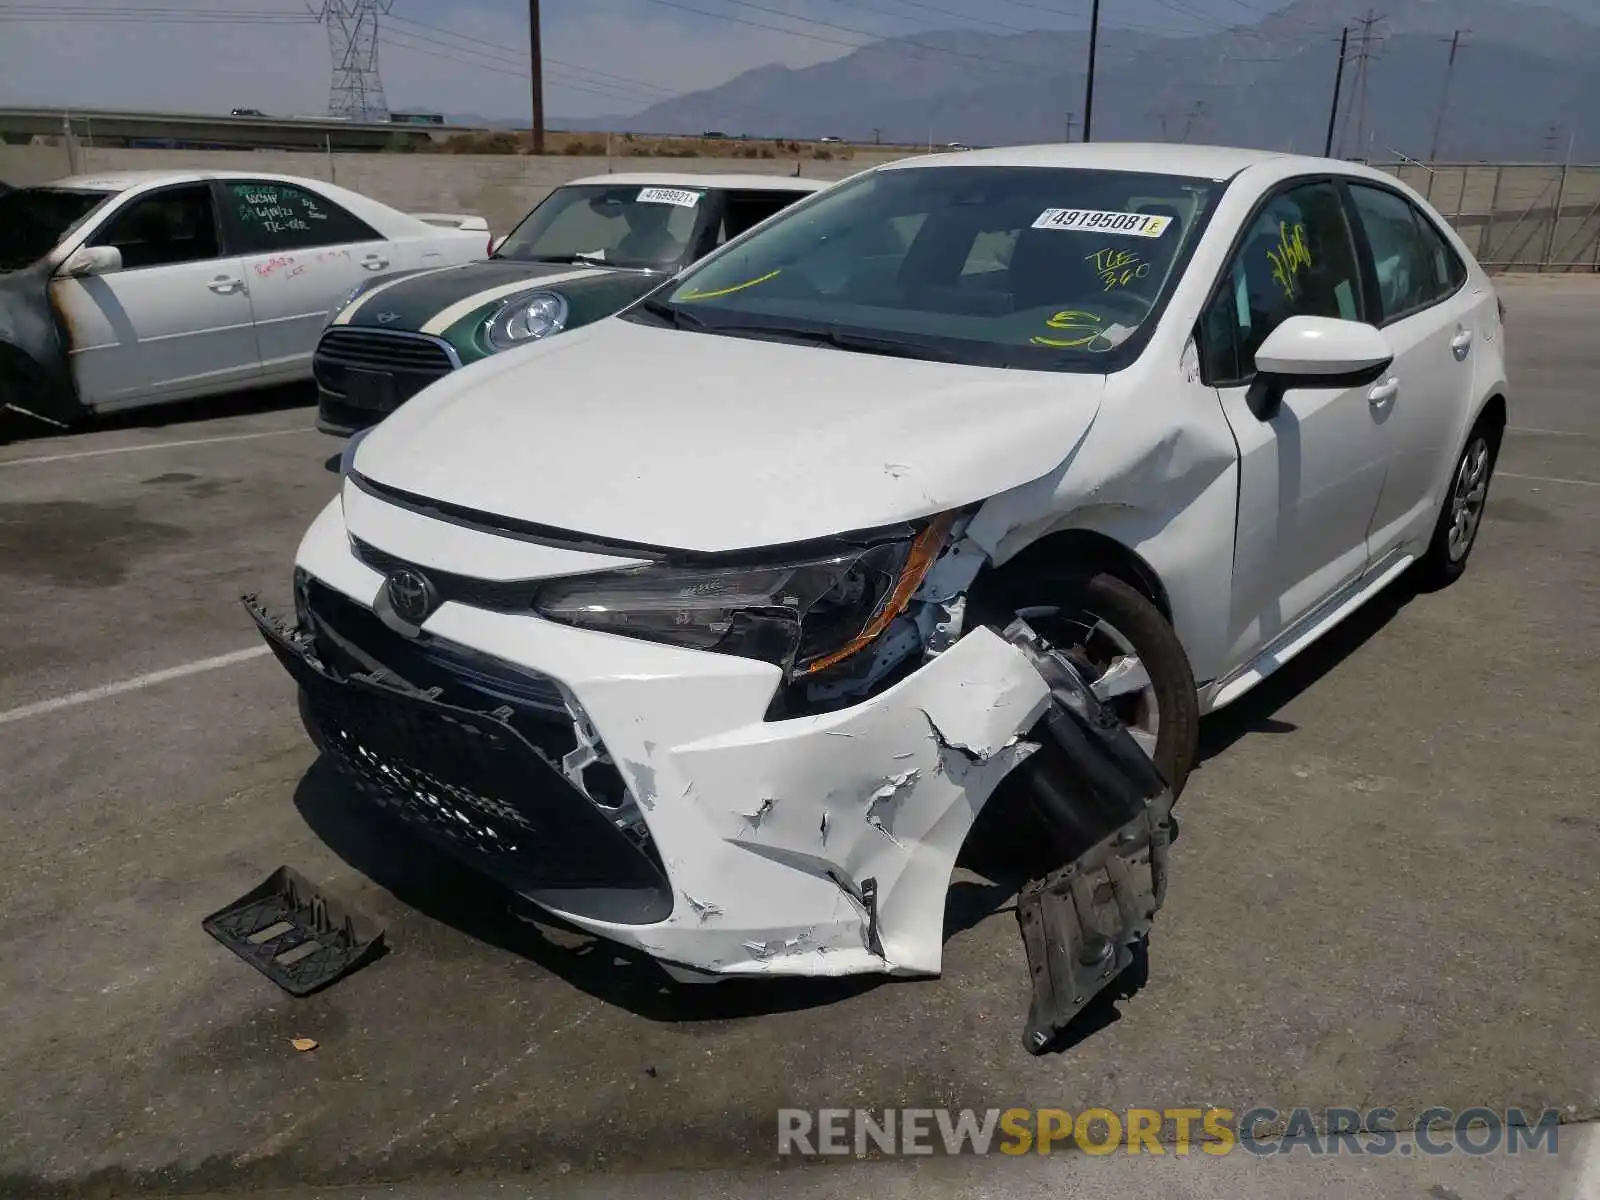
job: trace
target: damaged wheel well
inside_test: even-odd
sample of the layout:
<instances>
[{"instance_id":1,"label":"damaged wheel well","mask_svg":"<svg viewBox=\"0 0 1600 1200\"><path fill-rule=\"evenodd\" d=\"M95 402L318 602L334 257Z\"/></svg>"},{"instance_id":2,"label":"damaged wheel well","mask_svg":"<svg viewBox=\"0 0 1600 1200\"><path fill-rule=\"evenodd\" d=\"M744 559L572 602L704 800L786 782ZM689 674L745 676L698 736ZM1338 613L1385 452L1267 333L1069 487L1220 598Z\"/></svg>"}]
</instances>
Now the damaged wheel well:
<instances>
[{"instance_id":1,"label":"damaged wheel well","mask_svg":"<svg viewBox=\"0 0 1600 1200\"><path fill-rule=\"evenodd\" d=\"M979 594L998 577L1012 577L1047 570L1058 570L1065 566L1081 567L1086 574L1107 573L1117 577L1151 601L1169 622L1173 619L1169 599L1158 575L1142 557L1111 537L1091 530L1069 529L1048 535L1031 544L1002 564L985 568L974 582L972 591Z\"/></svg>"}]
</instances>

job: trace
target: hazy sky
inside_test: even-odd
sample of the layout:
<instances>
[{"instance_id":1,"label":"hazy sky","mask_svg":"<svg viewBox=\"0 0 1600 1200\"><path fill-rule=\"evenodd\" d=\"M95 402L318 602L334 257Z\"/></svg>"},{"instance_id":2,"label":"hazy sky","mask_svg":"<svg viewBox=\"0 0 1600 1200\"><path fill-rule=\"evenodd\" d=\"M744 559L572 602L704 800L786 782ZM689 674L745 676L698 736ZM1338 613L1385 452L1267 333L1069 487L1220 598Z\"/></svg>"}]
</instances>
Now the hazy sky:
<instances>
[{"instance_id":1,"label":"hazy sky","mask_svg":"<svg viewBox=\"0 0 1600 1200\"><path fill-rule=\"evenodd\" d=\"M205 111L241 106L284 115L312 115L326 110L330 65L327 30L309 18L304 0L0 0L0 104ZM746 69L768 63L802 66L849 53L850 47L879 37L961 27L995 33L1086 27L1088 0L658 0L543 0L547 108L552 118L634 112L660 98L721 83ZM383 24L380 65L390 106L519 118L528 112L527 0L396 0ZM1194 33L1252 21L1287 0L1111 0L1101 8L1106 27L1136 26L1148 32Z\"/></svg>"}]
</instances>

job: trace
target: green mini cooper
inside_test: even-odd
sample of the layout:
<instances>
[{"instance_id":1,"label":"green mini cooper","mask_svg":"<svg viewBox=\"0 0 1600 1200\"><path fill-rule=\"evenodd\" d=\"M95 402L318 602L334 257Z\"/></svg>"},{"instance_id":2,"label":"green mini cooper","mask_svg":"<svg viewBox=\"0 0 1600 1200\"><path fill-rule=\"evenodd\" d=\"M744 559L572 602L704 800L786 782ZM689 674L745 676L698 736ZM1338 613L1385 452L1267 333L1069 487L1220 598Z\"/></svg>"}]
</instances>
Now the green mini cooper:
<instances>
[{"instance_id":1,"label":"green mini cooper","mask_svg":"<svg viewBox=\"0 0 1600 1200\"><path fill-rule=\"evenodd\" d=\"M613 314L702 256L826 183L787 176L659 174L607 174L578 180L557 188L482 260L462 265L387 274L366 281L335 305L315 351L313 367L319 390L318 428L330 434L347 435L374 424L433 381L473 361Z\"/></svg>"}]
</instances>

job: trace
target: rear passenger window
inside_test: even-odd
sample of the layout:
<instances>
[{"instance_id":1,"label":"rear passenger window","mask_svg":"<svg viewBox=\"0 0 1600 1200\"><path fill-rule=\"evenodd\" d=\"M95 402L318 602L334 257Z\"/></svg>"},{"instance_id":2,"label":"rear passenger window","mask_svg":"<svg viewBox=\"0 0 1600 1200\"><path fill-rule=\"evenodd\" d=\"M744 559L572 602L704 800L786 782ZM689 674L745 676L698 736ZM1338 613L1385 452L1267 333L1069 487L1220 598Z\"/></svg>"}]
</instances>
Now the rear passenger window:
<instances>
[{"instance_id":1,"label":"rear passenger window","mask_svg":"<svg viewBox=\"0 0 1600 1200\"><path fill-rule=\"evenodd\" d=\"M1386 189L1352 183L1349 190L1360 222L1371 250L1381 305L1380 324L1393 322L1418 312L1454 293L1464 281L1465 270L1457 255L1431 223L1407 198Z\"/></svg>"},{"instance_id":2,"label":"rear passenger window","mask_svg":"<svg viewBox=\"0 0 1600 1200\"><path fill-rule=\"evenodd\" d=\"M307 189L272 181L229 180L223 184L242 253L251 254L291 251L316 247L383 240L380 234L349 212Z\"/></svg>"},{"instance_id":3,"label":"rear passenger window","mask_svg":"<svg viewBox=\"0 0 1600 1200\"><path fill-rule=\"evenodd\" d=\"M1255 374L1254 355L1269 334L1291 316L1306 315L1366 321L1356 255L1339 193L1330 181L1298 185L1272 198L1251 223L1219 283L1216 294L1200 322L1205 377L1212 386L1234 386L1248 381Z\"/></svg>"}]
</instances>

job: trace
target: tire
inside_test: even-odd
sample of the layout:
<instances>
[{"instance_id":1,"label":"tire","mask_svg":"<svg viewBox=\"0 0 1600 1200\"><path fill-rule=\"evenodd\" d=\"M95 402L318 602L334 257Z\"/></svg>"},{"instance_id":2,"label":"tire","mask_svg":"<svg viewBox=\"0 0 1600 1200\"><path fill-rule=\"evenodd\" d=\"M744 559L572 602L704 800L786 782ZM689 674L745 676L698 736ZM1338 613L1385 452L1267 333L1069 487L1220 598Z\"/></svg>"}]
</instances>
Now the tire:
<instances>
[{"instance_id":1,"label":"tire","mask_svg":"<svg viewBox=\"0 0 1600 1200\"><path fill-rule=\"evenodd\" d=\"M1463 574L1480 529L1501 440L1500 429L1481 416L1454 462L1444 498L1428 548L1417 564L1417 579L1425 589L1434 590L1450 585Z\"/></svg>"},{"instance_id":2,"label":"tire","mask_svg":"<svg viewBox=\"0 0 1600 1200\"><path fill-rule=\"evenodd\" d=\"M1149 689L1111 700L1167 781L1175 799L1182 792L1196 757L1199 722L1197 690L1187 655L1172 626L1153 602L1118 576L1103 572L1039 571L1027 575L1001 576L973 600L979 619L1000 627L1022 614L1036 632L1072 656L1091 683L1098 683L1119 657L1131 649L1149 677ZM1152 738L1147 709L1153 706L1155 719Z\"/></svg>"}]
</instances>

